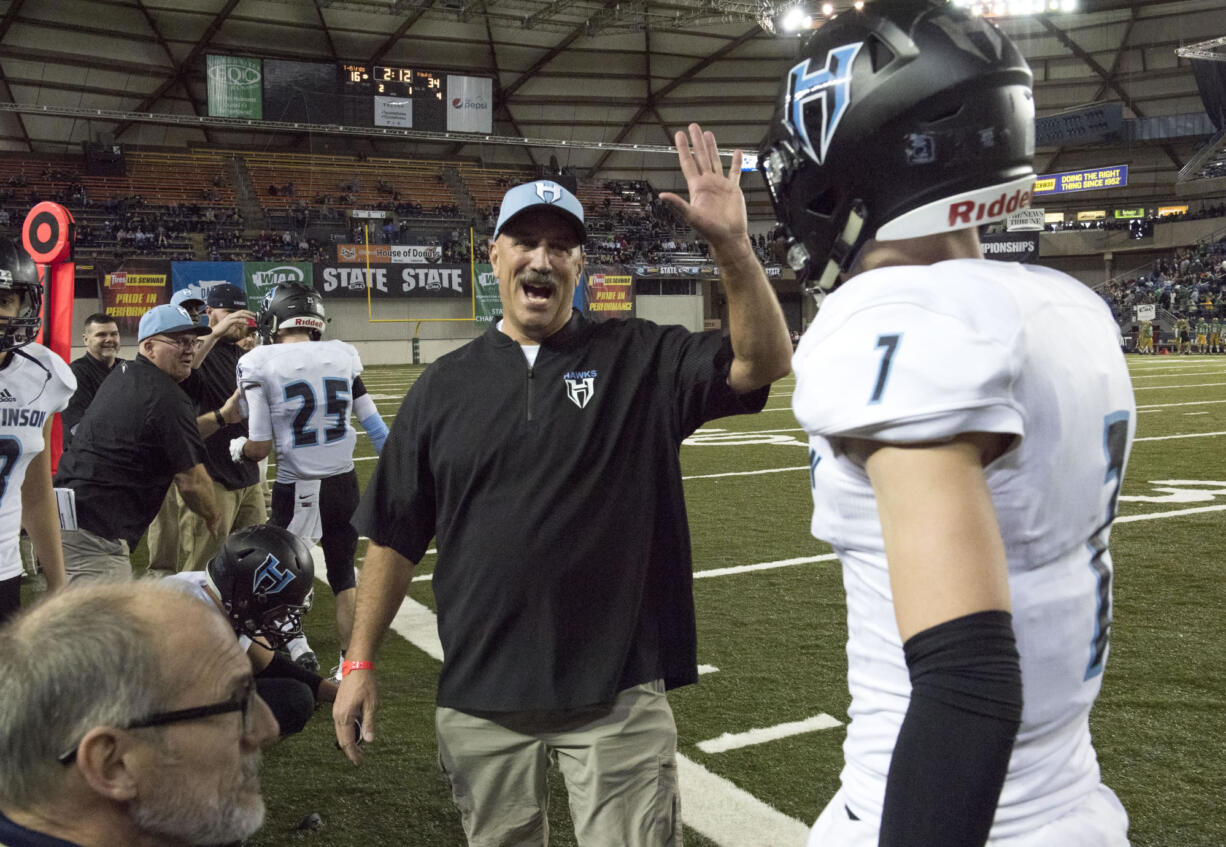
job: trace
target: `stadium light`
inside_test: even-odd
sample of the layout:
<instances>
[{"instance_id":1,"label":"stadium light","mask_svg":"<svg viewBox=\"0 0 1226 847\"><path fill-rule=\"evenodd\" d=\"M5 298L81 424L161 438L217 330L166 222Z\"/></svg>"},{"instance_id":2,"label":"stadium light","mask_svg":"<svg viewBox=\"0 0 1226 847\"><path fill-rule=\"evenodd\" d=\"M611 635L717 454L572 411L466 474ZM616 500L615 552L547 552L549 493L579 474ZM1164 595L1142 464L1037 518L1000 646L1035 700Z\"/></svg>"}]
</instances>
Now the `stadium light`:
<instances>
[{"instance_id":1,"label":"stadium light","mask_svg":"<svg viewBox=\"0 0 1226 847\"><path fill-rule=\"evenodd\" d=\"M811 16L806 13L804 9L798 6L794 6L785 13L782 19L782 27L785 32L797 32L801 30L810 28L812 24Z\"/></svg>"},{"instance_id":2,"label":"stadium light","mask_svg":"<svg viewBox=\"0 0 1226 847\"><path fill-rule=\"evenodd\" d=\"M850 9L865 9L866 0L787 0L789 5L771 0L760 0L758 21L763 30L773 34L795 36L821 25L823 20ZM972 15L999 18L1077 12L1079 0L948 0L952 5L965 9Z\"/></svg>"},{"instance_id":3,"label":"stadium light","mask_svg":"<svg viewBox=\"0 0 1226 847\"><path fill-rule=\"evenodd\" d=\"M993 17L1015 17L1029 15L1076 12L1078 8L1078 0L952 0L953 4L966 9L972 14Z\"/></svg>"}]
</instances>

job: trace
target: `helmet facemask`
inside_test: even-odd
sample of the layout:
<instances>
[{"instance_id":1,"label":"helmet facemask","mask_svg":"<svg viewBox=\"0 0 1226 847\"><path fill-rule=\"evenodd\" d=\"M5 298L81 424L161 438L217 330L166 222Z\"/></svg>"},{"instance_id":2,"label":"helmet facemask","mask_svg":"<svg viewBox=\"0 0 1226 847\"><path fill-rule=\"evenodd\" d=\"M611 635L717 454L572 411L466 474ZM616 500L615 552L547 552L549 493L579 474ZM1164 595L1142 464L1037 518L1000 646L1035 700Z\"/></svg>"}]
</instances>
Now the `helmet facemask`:
<instances>
[{"instance_id":1,"label":"helmet facemask","mask_svg":"<svg viewBox=\"0 0 1226 847\"><path fill-rule=\"evenodd\" d=\"M41 328L41 312L43 287L38 277L38 271L31 260L18 263L27 267L10 268L0 267L0 290L11 291L19 297L19 305L16 316L0 316L0 352L7 352L34 342Z\"/></svg>"},{"instance_id":2,"label":"helmet facemask","mask_svg":"<svg viewBox=\"0 0 1226 847\"><path fill-rule=\"evenodd\" d=\"M879 3L860 12L846 11L820 27L802 48L800 61L788 71L771 126L760 148L759 165L788 243L788 260L804 290L819 300L839 285L841 275L852 272L869 239L890 240L939 234L1003 218L980 211L1014 210L1030 200L1026 178L1033 179L1033 100L1030 94L1030 72L1016 48L990 24L951 7L918 1ZM953 214L974 198L973 214Z\"/></svg>"}]
</instances>

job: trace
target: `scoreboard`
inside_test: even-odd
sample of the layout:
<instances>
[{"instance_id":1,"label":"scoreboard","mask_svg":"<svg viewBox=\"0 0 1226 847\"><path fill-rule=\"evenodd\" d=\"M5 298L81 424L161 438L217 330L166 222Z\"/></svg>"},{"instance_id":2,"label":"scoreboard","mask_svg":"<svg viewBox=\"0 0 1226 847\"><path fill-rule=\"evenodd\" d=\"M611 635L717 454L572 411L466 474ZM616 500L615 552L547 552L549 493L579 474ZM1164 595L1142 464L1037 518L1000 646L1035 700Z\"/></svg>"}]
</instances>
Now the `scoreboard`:
<instances>
[{"instance_id":1,"label":"scoreboard","mask_svg":"<svg viewBox=\"0 0 1226 847\"><path fill-rule=\"evenodd\" d=\"M439 72L419 67L264 59L209 54L206 58L210 116L252 118L272 121L329 124L363 127L390 127L431 131L492 132L492 78Z\"/></svg>"}]
</instances>

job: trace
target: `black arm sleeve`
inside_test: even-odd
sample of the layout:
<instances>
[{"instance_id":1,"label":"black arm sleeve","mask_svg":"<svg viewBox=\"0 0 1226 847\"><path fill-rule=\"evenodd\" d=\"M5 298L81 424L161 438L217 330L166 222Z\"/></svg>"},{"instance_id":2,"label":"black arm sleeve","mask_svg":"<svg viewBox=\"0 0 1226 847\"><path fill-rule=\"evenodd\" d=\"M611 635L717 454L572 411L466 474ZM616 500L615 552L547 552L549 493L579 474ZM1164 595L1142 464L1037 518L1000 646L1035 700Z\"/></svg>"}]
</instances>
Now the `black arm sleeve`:
<instances>
[{"instance_id":1,"label":"black arm sleeve","mask_svg":"<svg viewBox=\"0 0 1226 847\"><path fill-rule=\"evenodd\" d=\"M359 397L367 394L367 390L360 376L355 376L352 383L352 399L355 400Z\"/></svg>"},{"instance_id":2,"label":"black arm sleeve","mask_svg":"<svg viewBox=\"0 0 1226 847\"><path fill-rule=\"evenodd\" d=\"M303 669L279 653L274 653L272 658L268 665L255 676L259 678L289 678L304 682L310 689L318 700L318 690L323 678L319 674Z\"/></svg>"},{"instance_id":3,"label":"black arm sleeve","mask_svg":"<svg viewBox=\"0 0 1226 847\"><path fill-rule=\"evenodd\" d=\"M912 683L910 702L890 762L879 840L880 847L983 847L992 824L1022 712L1022 686L1020 664L1009 612L991 611L972 614L932 627L910 638L903 646Z\"/></svg>"}]
</instances>

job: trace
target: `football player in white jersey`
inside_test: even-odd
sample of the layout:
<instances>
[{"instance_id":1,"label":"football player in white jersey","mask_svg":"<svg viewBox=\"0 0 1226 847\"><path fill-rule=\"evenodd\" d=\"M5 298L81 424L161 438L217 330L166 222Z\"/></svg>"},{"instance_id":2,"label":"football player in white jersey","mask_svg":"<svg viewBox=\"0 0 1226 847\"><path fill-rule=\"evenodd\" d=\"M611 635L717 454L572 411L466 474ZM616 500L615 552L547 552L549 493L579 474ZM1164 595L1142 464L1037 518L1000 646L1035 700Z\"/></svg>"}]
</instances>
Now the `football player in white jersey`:
<instances>
[{"instance_id":1,"label":"football player in white jersey","mask_svg":"<svg viewBox=\"0 0 1226 847\"><path fill-rule=\"evenodd\" d=\"M57 504L52 485L48 444L53 415L66 407L76 389L76 378L62 358L34 340L41 326L42 285L36 265L20 244L7 239L0 241L0 623L19 610L22 567L19 543L20 529L24 525L46 576L48 590L59 589L65 581Z\"/></svg>"},{"instance_id":2,"label":"football player in white jersey","mask_svg":"<svg viewBox=\"0 0 1226 847\"><path fill-rule=\"evenodd\" d=\"M258 461L268 456L275 442L277 465L270 523L285 527L312 545L319 540L324 554L329 584L336 596L336 620L342 663L353 626L355 589L354 556L359 535L349 522L360 496L352 458L357 435L349 419L355 413L378 452L389 432L359 377L363 368L356 348L340 340L321 341L327 320L321 298L316 291L298 284L282 284L267 292L257 320L263 344L240 358L237 367L239 385L247 402L250 439L235 439L231 446L235 461ZM295 660L314 671L319 664L304 637L288 645Z\"/></svg>"},{"instance_id":3,"label":"football player in white jersey","mask_svg":"<svg viewBox=\"0 0 1226 847\"><path fill-rule=\"evenodd\" d=\"M1135 405L1116 326L1103 302L1081 283L1057 271L982 260L977 228L1028 203L1033 182L1034 112L1030 72L1019 52L992 24L941 2L882 0L838 15L815 32L788 74L760 159L801 283L825 300L795 353L794 414L809 434L814 536L831 544L841 560L847 601L850 708L840 788L811 829L811 847L961 847L965 845L1117 847L1128 844L1126 812L1101 779L1087 719L1102 682L1111 626L1112 568L1108 539L1135 425Z\"/></svg>"}]
</instances>

